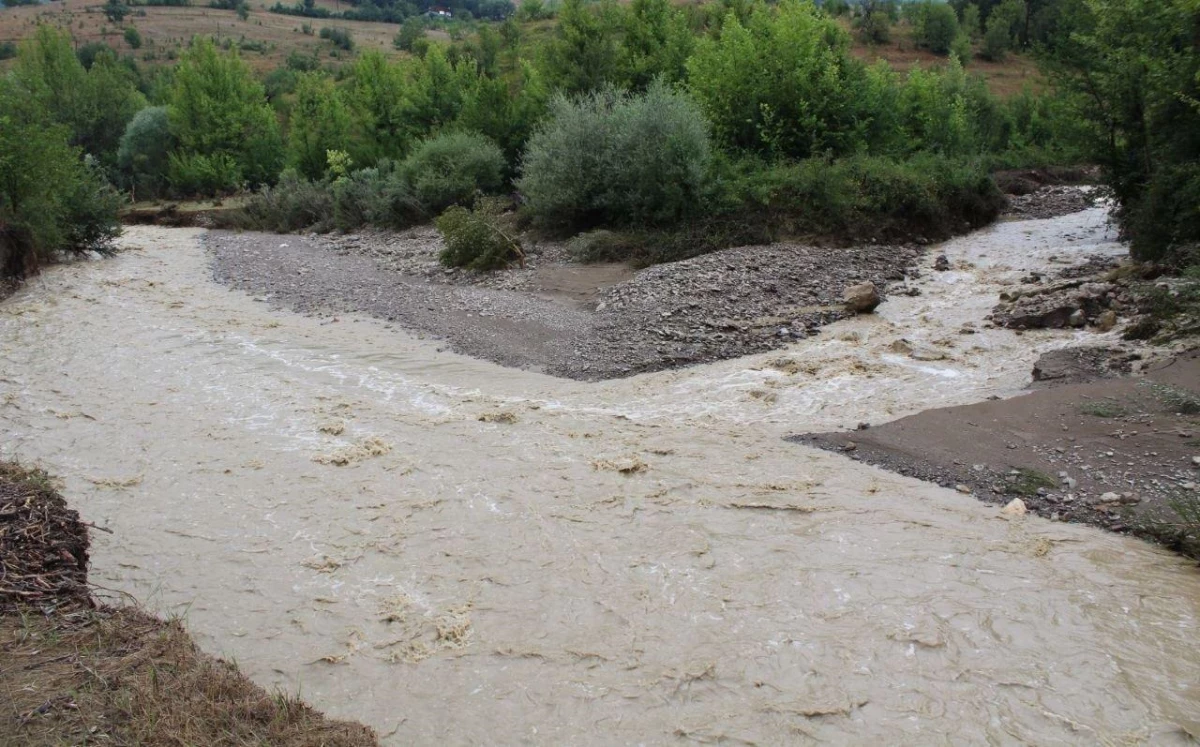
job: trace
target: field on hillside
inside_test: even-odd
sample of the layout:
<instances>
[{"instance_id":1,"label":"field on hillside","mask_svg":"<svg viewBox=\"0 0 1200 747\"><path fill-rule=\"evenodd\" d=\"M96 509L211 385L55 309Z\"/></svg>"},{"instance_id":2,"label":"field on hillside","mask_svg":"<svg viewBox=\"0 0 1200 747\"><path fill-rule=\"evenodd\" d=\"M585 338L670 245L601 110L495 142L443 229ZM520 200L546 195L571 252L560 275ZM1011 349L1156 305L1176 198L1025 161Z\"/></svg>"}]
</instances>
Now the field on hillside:
<instances>
[{"instance_id":1,"label":"field on hillside","mask_svg":"<svg viewBox=\"0 0 1200 747\"><path fill-rule=\"evenodd\" d=\"M175 53L195 35L209 35L219 40L229 39L252 47L243 51L243 56L257 71L266 72L282 64L290 52L298 50L307 53L317 50L322 57L335 61L334 53L348 57L354 54L335 50L332 43L302 32L302 24L310 23L315 32L325 26L348 29L352 35L358 52L373 48L396 56L404 54L393 48L392 40L400 26L396 24L305 18L267 12L275 0L250 0L250 16L243 22L234 10L222 10L197 5L186 7L139 7L134 10L145 15L129 15L124 24L137 27L143 39L141 49L132 49L123 38L123 28L112 23L103 15L101 3L94 0L56 0L46 5L0 9L0 41L20 41L32 35L38 23L48 23L69 30L78 44L101 41L123 54L131 54L140 60L152 64L172 64ZM336 9L334 0L319 0L318 4Z\"/></svg>"},{"instance_id":2,"label":"field on hillside","mask_svg":"<svg viewBox=\"0 0 1200 747\"><path fill-rule=\"evenodd\" d=\"M78 44L102 41L123 54L131 54L146 64L172 64L176 55L192 36L203 34L243 44L243 56L255 70L264 73L282 64L290 52L316 53L330 62L351 58L364 50L375 49L393 56L403 56L391 43L399 28L398 24L306 18L271 13L267 9L275 0L250 0L250 16L243 22L234 11L209 8L200 3L189 7L140 7L124 23L137 27L143 39L142 48L134 50L123 39L123 28L110 22L102 13L102 3L95 0L55 0L45 5L0 8L0 43L28 38L40 22L68 29ZM866 61L884 60L902 73L915 66L942 66L947 59L917 48L907 28L901 23L894 28L891 43L875 46L862 45L856 38L852 53ZM984 76L994 94L1012 95L1027 85L1039 86L1040 78L1036 66L1030 58L1016 54L1000 64L974 59L968 69ZM325 26L344 28L353 35L355 52L339 51L329 42L301 31L306 22L316 31ZM336 11L343 9L339 0L317 0L317 5ZM428 36L449 40L444 31L430 30Z\"/></svg>"}]
</instances>

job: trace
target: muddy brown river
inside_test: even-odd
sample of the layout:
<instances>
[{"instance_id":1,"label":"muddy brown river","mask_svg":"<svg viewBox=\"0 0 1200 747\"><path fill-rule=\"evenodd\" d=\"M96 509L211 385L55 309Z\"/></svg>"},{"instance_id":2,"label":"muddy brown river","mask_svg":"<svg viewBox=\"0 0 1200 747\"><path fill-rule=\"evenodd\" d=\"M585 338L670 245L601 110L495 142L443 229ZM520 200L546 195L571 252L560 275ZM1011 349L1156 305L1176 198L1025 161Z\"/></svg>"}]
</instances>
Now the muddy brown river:
<instances>
[{"instance_id":1,"label":"muddy brown river","mask_svg":"<svg viewBox=\"0 0 1200 747\"><path fill-rule=\"evenodd\" d=\"M921 410L1018 393L1039 351L1095 337L1085 332L958 334L963 323L981 322L1001 288L1025 270L1120 250L1099 208L1059 219L1006 223L945 245L955 270L925 275L920 297L900 299L774 354L596 384L559 380L460 357L368 319L301 317L214 283L195 229L131 228L119 257L53 268L0 306L0 413L4 456L38 462L64 479L67 494L86 519L112 531L94 533L93 582L182 617L203 649L234 659L257 683L297 693L328 714L370 723L389 744L885 743L890 744L1182 744L1200 733L1200 574L1193 565L1137 540L1031 517L1011 519L972 498L781 440L790 433L882 422ZM944 352L943 360L916 360L891 348L898 337Z\"/></svg>"}]
</instances>

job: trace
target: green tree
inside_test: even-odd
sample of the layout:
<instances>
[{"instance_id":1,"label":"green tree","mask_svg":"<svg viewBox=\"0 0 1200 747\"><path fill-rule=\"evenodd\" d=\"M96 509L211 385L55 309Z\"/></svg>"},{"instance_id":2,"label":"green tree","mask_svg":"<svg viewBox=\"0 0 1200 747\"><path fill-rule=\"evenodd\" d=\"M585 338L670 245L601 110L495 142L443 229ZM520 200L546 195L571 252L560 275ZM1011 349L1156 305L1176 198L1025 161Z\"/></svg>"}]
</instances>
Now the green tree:
<instances>
[{"instance_id":1,"label":"green tree","mask_svg":"<svg viewBox=\"0 0 1200 747\"><path fill-rule=\"evenodd\" d=\"M372 164L383 158L397 158L403 155L410 140L409 128L403 117L402 105L405 94L406 82L399 66L392 64L378 51L371 50L363 53L355 63L351 73L347 99L352 112L353 132L349 151L355 163Z\"/></svg>"},{"instance_id":2,"label":"green tree","mask_svg":"<svg viewBox=\"0 0 1200 747\"><path fill-rule=\"evenodd\" d=\"M142 38L139 30L133 25L125 28L124 35L124 39L131 49L139 49L142 45Z\"/></svg>"},{"instance_id":3,"label":"green tree","mask_svg":"<svg viewBox=\"0 0 1200 747\"><path fill-rule=\"evenodd\" d=\"M177 67L169 105L169 115L172 132L177 140L181 159L199 157L223 164L221 171L236 181L244 180L252 184L269 183L278 175L284 155L278 122L266 99L263 87L253 76L250 69L234 50L223 55L209 39L198 39L182 57ZM223 186L233 189L235 183Z\"/></svg>"},{"instance_id":4,"label":"green tree","mask_svg":"<svg viewBox=\"0 0 1200 747\"><path fill-rule=\"evenodd\" d=\"M304 73L299 76L295 93L296 97L290 114L288 136L288 164L310 179L322 179L327 169L327 155L329 151L345 149L349 142L351 124L349 110L330 77L320 73Z\"/></svg>"},{"instance_id":5,"label":"green tree","mask_svg":"<svg viewBox=\"0 0 1200 747\"><path fill-rule=\"evenodd\" d=\"M117 162L128 184L137 198L155 197L161 195L166 186L168 155L176 143L171 133L168 114L166 106L144 108L129 122L122 136L117 156Z\"/></svg>"},{"instance_id":6,"label":"green tree","mask_svg":"<svg viewBox=\"0 0 1200 747\"><path fill-rule=\"evenodd\" d=\"M880 0L864 0L859 7L854 23L859 39L866 44L884 44L890 40L892 21L890 9L890 5Z\"/></svg>"},{"instance_id":7,"label":"green tree","mask_svg":"<svg viewBox=\"0 0 1200 747\"><path fill-rule=\"evenodd\" d=\"M959 32L957 15L952 7L945 3L927 0L913 6L915 19L915 37L918 44L936 54L948 55Z\"/></svg>"},{"instance_id":8,"label":"green tree","mask_svg":"<svg viewBox=\"0 0 1200 747\"><path fill-rule=\"evenodd\" d=\"M776 8L758 7L747 26L729 16L716 39L702 39L688 64L691 90L712 123L716 137L730 147L797 159L828 151L842 154L862 146L867 114L858 98L865 81L864 67L849 55L849 38L835 21L819 13L811 4L786 0Z\"/></svg>"},{"instance_id":9,"label":"green tree","mask_svg":"<svg viewBox=\"0 0 1200 747\"><path fill-rule=\"evenodd\" d=\"M667 0L633 0L625 17L625 28L619 54L617 78L635 90L645 89L654 80L660 78L669 82L680 82L686 77L686 62L693 48L694 38L682 13Z\"/></svg>"},{"instance_id":10,"label":"green tree","mask_svg":"<svg viewBox=\"0 0 1200 747\"><path fill-rule=\"evenodd\" d=\"M417 16L411 16L405 20L400 29L395 36L393 42L395 48L404 51L413 52L415 42L425 36L425 29L423 21Z\"/></svg>"},{"instance_id":11,"label":"green tree","mask_svg":"<svg viewBox=\"0 0 1200 747\"><path fill-rule=\"evenodd\" d=\"M103 7L103 11L108 20L115 24L120 25L124 19L130 12L129 7L119 0L108 0Z\"/></svg>"},{"instance_id":12,"label":"green tree","mask_svg":"<svg viewBox=\"0 0 1200 747\"><path fill-rule=\"evenodd\" d=\"M984 39L983 55L990 60L997 61L1003 60L1014 45L1019 28L1025 16L1025 4L1020 0L1004 0L1001 4L995 7L987 18Z\"/></svg>"},{"instance_id":13,"label":"green tree","mask_svg":"<svg viewBox=\"0 0 1200 747\"><path fill-rule=\"evenodd\" d=\"M455 127L486 135L500 146L508 164L515 164L536 123L545 111L549 95L532 64L524 64L518 74L509 79L478 76L464 92L462 104Z\"/></svg>"},{"instance_id":14,"label":"green tree","mask_svg":"<svg viewBox=\"0 0 1200 747\"><path fill-rule=\"evenodd\" d=\"M1118 4L1079 0L1064 8L1060 22L1071 32L1056 39L1046 63L1060 90L1070 94L1073 108L1092 128L1091 148L1118 203L1118 219L1135 258L1149 260L1169 258L1174 251L1200 242L1200 50L1196 43L1200 12L1195 0L1126 0Z\"/></svg>"},{"instance_id":15,"label":"green tree","mask_svg":"<svg viewBox=\"0 0 1200 747\"><path fill-rule=\"evenodd\" d=\"M960 26L968 35L973 40L978 40L982 35L982 25L979 7L974 3L969 3L964 6L960 16Z\"/></svg>"},{"instance_id":16,"label":"green tree","mask_svg":"<svg viewBox=\"0 0 1200 747\"><path fill-rule=\"evenodd\" d=\"M555 36L542 47L540 63L543 74L552 87L569 94L598 90L617 77L619 60L618 32L621 22L622 9L610 0L603 0L599 4L587 5L581 0L565 0L558 14L558 26Z\"/></svg>"},{"instance_id":17,"label":"green tree","mask_svg":"<svg viewBox=\"0 0 1200 747\"><path fill-rule=\"evenodd\" d=\"M12 72L12 82L21 95L17 105L43 113L50 121L68 126L70 144L80 147L106 167L114 166L117 146L126 124L147 102L136 89L130 70L118 62L110 50L97 52L90 69L85 69L72 49L69 35L48 26L40 26L32 39L23 44Z\"/></svg>"},{"instance_id":18,"label":"green tree","mask_svg":"<svg viewBox=\"0 0 1200 747\"><path fill-rule=\"evenodd\" d=\"M36 272L38 265L62 251L103 250L119 231L116 215L117 197L96 171L84 162L78 149L70 145L71 128L54 120L49 113L24 99L22 90L10 79L0 78L0 275L23 276Z\"/></svg>"}]
</instances>

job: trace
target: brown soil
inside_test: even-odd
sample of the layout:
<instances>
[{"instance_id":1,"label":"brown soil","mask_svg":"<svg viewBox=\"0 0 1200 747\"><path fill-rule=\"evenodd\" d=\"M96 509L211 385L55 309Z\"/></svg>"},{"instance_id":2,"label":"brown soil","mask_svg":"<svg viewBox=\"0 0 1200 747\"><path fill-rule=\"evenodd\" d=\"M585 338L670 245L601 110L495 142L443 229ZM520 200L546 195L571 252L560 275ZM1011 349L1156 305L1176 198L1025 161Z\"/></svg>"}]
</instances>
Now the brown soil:
<instances>
[{"instance_id":1,"label":"brown soil","mask_svg":"<svg viewBox=\"0 0 1200 747\"><path fill-rule=\"evenodd\" d=\"M269 693L242 676L234 665L199 652L178 620L165 622L132 607L94 607L86 588L87 531L43 473L0 464L0 744L24 746L105 743L124 745L321 745L355 747L377 744L373 731L362 725L328 720L295 698Z\"/></svg>"},{"instance_id":2,"label":"brown soil","mask_svg":"<svg viewBox=\"0 0 1200 747\"><path fill-rule=\"evenodd\" d=\"M792 440L842 452L853 459L971 493L988 502L1007 502L1019 496L1031 511L1055 520L1093 524L1115 531L1136 533L1193 554L1200 551L1195 527L1183 527L1171 504L1200 502L1200 353L1194 352L1149 367L1138 375L1114 378L1129 361L1123 356L1092 351L1073 356L1058 354L1039 362L1039 390L1010 399L928 411L880 426L852 432L794 436Z\"/></svg>"}]
</instances>

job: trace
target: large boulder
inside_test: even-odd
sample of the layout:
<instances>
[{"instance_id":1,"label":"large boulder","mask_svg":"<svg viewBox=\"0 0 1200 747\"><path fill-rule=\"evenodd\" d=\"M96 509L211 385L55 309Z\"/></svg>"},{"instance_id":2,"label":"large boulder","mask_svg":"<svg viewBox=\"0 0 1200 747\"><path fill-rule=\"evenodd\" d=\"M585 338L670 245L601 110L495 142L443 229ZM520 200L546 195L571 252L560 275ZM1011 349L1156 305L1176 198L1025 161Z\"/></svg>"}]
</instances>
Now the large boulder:
<instances>
[{"instance_id":1,"label":"large boulder","mask_svg":"<svg viewBox=\"0 0 1200 747\"><path fill-rule=\"evenodd\" d=\"M847 310L856 313L870 313L882 302L878 290L873 282L868 282L849 286L844 290L843 299Z\"/></svg>"}]
</instances>

